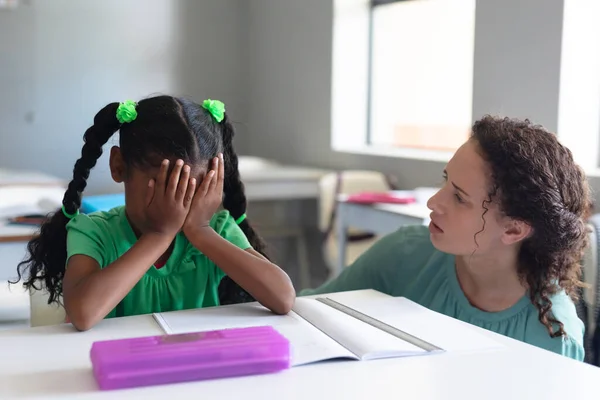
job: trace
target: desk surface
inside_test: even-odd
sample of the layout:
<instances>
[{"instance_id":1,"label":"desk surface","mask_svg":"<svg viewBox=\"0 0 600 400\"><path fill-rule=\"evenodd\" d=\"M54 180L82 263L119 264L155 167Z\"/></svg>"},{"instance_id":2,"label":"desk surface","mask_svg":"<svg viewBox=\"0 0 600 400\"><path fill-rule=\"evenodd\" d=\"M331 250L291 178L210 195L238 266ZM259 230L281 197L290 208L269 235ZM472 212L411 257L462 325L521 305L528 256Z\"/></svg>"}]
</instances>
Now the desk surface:
<instances>
[{"instance_id":1,"label":"desk surface","mask_svg":"<svg viewBox=\"0 0 600 400\"><path fill-rule=\"evenodd\" d=\"M151 316L138 316L104 321L88 332L78 333L69 325L64 325L0 332L0 387L2 399L17 398L62 399L169 399L228 398L248 400L280 399L363 399L371 395L375 398L446 399L486 399L490 400L560 398L584 399L597 397L597 386L600 381L600 369L485 331L489 335L507 345L506 349L480 353L460 353L359 362L355 361L323 363L299 367L277 374L160 386L100 393L92 376L89 352L92 342L99 340L161 334L161 330Z\"/></svg>"},{"instance_id":2,"label":"desk surface","mask_svg":"<svg viewBox=\"0 0 600 400\"><path fill-rule=\"evenodd\" d=\"M249 201L291 200L306 199L316 199L319 194L319 181L328 171L320 169L275 164L271 166L265 166L258 168L240 170L241 179L244 183L246 191L246 196Z\"/></svg>"},{"instance_id":3,"label":"desk surface","mask_svg":"<svg viewBox=\"0 0 600 400\"><path fill-rule=\"evenodd\" d=\"M277 181L287 181L291 180L295 181L304 180L312 181L316 182L329 171L315 168L279 165L272 165L274 166L258 169L240 170L240 174L241 178L244 183L248 182Z\"/></svg>"},{"instance_id":4,"label":"desk surface","mask_svg":"<svg viewBox=\"0 0 600 400\"><path fill-rule=\"evenodd\" d=\"M384 204L380 203L372 206L374 208L378 210L385 211L390 213L406 215L412 217L425 219L429 218L431 211L426 205L417 203L409 204Z\"/></svg>"},{"instance_id":5,"label":"desk surface","mask_svg":"<svg viewBox=\"0 0 600 400\"><path fill-rule=\"evenodd\" d=\"M362 212L368 212L371 210L383 211L395 214L399 214L417 218L428 219L431 211L425 203L396 204L390 203L384 203L364 204L349 202L347 201L348 197L345 193L338 196L338 202L346 208L353 208Z\"/></svg>"}]
</instances>

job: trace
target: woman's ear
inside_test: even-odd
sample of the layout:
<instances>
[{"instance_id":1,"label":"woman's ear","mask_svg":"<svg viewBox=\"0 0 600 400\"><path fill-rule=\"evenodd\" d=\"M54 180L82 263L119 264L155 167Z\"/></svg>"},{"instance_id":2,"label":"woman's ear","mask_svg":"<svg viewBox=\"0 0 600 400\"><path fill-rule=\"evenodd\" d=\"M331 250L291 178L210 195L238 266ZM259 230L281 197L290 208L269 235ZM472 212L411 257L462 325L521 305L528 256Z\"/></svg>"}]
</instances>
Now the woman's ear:
<instances>
[{"instance_id":1,"label":"woman's ear","mask_svg":"<svg viewBox=\"0 0 600 400\"><path fill-rule=\"evenodd\" d=\"M117 183L122 183L125 178L125 174L126 166L123 159L122 154L118 146L113 146L111 149L109 162L111 173L112 179Z\"/></svg>"},{"instance_id":2,"label":"woman's ear","mask_svg":"<svg viewBox=\"0 0 600 400\"><path fill-rule=\"evenodd\" d=\"M526 239L533 234L533 229L530 224L524 221L511 219L507 222L502 238L503 243L508 245L516 243Z\"/></svg>"}]
</instances>

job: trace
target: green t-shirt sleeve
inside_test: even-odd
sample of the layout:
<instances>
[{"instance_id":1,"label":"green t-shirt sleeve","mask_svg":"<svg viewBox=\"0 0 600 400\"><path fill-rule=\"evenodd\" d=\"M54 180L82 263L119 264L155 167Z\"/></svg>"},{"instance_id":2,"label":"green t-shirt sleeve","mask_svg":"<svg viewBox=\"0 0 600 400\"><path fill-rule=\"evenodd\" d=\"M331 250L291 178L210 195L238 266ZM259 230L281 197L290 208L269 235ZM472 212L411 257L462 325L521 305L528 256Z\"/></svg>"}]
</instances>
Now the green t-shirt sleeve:
<instances>
[{"instance_id":1,"label":"green t-shirt sleeve","mask_svg":"<svg viewBox=\"0 0 600 400\"><path fill-rule=\"evenodd\" d=\"M409 225L401 227L395 232L385 236L374 244L353 263L349 266L336 278L316 289L301 290L300 295L309 295L367 289L373 289L394 296L405 296L407 290L414 281L416 277L422 274L423 266L427 265L435 251L430 241L428 229L420 225Z\"/></svg>"},{"instance_id":2,"label":"green t-shirt sleeve","mask_svg":"<svg viewBox=\"0 0 600 400\"><path fill-rule=\"evenodd\" d=\"M228 211L224 210L214 215L211 221L212 228L223 238L234 245L244 250L250 249L252 247L242 229L238 226L233 218ZM226 275L217 265L214 264L214 270L215 278L219 281Z\"/></svg>"},{"instance_id":3,"label":"green t-shirt sleeve","mask_svg":"<svg viewBox=\"0 0 600 400\"><path fill-rule=\"evenodd\" d=\"M248 249L252 247L242 229L238 226L233 218L228 211L224 210L214 215L211 221L211 225L216 232L222 237L231 243L244 250Z\"/></svg>"},{"instance_id":4,"label":"green t-shirt sleeve","mask_svg":"<svg viewBox=\"0 0 600 400\"><path fill-rule=\"evenodd\" d=\"M100 227L88 215L80 214L66 224L67 236L67 261L71 256L80 254L88 256L96 260L102 268L105 263L102 249L104 248L103 233Z\"/></svg>"}]
</instances>

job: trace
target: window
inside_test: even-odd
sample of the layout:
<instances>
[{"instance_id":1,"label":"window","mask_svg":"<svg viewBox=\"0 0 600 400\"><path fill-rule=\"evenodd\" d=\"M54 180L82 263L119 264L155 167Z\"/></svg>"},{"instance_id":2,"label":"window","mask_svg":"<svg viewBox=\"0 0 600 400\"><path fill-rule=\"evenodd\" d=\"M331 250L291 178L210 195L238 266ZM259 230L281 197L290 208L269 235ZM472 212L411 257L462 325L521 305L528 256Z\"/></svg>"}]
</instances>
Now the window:
<instances>
[{"instance_id":1,"label":"window","mask_svg":"<svg viewBox=\"0 0 600 400\"><path fill-rule=\"evenodd\" d=\"M332 106L332 145L335 150L404 156L419 158L447 159L467 138L472 121L472 101L475 13L475 0L335 0Z\"/></svg>"},{"instance_id":2,"label":"window","mask_svg":"<svg viewBox=\"0 0 600 400\"><path fill-rule=\"evenodd\" d=\"M600 157L600 24L596 23L600 12L600 2L583 2L579 0L565 0L563 17L558 115L558 134L560 141L571 150L575 159L586 171L590 175L599 175Z\"/></svg>"},{"instance_id":3,"label":"window","mask_svg":"<svg viewBox=\"0 0 600 400\"><path fill-rule=\"evenodd\" d=\"M454 151L467 139L472 121L472 103L475 5L473 0L413 0L392 2L375 6L372 11L370 117L369 141L373 144L400 147L434 149Z\"/></svg>"}]
</instances>

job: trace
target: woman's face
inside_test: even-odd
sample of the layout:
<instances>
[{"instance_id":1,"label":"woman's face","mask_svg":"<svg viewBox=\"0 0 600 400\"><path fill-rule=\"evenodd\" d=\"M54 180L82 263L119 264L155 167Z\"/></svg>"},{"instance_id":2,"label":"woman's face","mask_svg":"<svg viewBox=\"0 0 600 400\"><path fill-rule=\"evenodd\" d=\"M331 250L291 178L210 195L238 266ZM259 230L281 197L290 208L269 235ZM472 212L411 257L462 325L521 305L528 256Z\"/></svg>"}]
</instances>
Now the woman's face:
<instances>
[{"instance_id":1,"label":"woman's face","mask_svg":"<svg viewBox=\"0 0 600 400\"><path fill-rule=\"evenodd\" d=\"M434 196L430 198L427 204L431 211L430 237L433 244L438 250L455 255L471 255L476 251L478 255L497 250L501 246L513 243L510 236L515 223L508 218L503 217L496 201L490 201L489 193L492 187L489 167L479 153L476 142L469 140L459 148L447 165L443 173L444 183L441 188Z\"/></svg>"}]
</instances>

